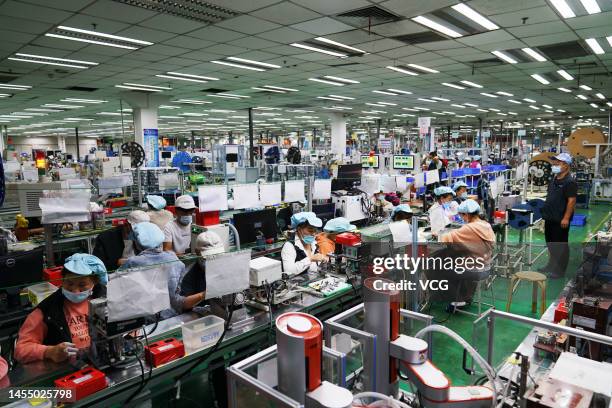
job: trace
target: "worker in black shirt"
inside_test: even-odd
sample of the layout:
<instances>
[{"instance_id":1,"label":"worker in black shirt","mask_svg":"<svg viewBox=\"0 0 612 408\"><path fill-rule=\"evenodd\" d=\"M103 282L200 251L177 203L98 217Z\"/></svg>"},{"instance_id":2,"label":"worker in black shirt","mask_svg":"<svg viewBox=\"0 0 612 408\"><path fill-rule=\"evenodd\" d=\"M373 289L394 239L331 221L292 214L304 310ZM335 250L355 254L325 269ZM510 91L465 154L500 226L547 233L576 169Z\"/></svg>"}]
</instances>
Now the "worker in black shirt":
<instances>
[{"instance_id":1,"label":"worker in black shirt","mask_svg":"<svg viewBox=\"0 0 612 408\"><path fill-rule=\"evenodd\" d=\"M577 193L577 184L570 172L570 166L573 158L567 153L562 153L552 158L552 171L554 176L549 185L546 200L542 212L542 216L545 221L545 237L549 254L548 264L539 270L544 273L548 273L550 278L559 278L564 277L569 259L569 247L568 242L570 221L574 212Z\"/></svg>"},{"instance_id":2,"label":"worker in black shirt","mask_svg":"<svg viewBox=\"0 0 612 408\"><path fill-rule=\"evenodd\" d=\"M197 303L201 303L205 298L206 287L205 266L204 268L206 256L218 254L224 252L224 247L221 238L215 233L210 231L200 233L196 239L194 251L198 256L197 260L187 271L181 280L180 289L180 294L183 296L191 297L197 294L201 297Z\"/></svg>"}]
</instances>

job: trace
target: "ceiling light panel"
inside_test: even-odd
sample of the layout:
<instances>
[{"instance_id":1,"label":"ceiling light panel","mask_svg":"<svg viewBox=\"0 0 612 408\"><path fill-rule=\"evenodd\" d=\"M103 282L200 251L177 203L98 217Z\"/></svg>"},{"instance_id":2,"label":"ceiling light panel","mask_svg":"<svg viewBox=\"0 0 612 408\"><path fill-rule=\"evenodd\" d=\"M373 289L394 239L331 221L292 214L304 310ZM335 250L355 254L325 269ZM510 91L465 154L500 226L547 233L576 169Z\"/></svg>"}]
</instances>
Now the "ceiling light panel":
<instances>
[{"instance_id":1,"label":"ceiling light panel","mask_svg":"<svg viewBox=\"0 0 612 408\"><path fill-rule=\"evenodd\" d=\"M501 51L492 51L491 53L499 58L504 61L511 64L516 64L518 61L506 53L505 53Z\"/></svg>"},{"instance_id":2,"label":"ceiling light panel","mask_svg":"<svg viewBox=\"0 0 612 408\"><path fill-rule=\"evenodd\" d=\"M323 78L334 81L349 84L359 84L360 82L355 80L343 78L341 77L326 75L328 76L324 76Z\"/></svg>"},{"instance_id":3,"label":"ceiling light panel","mask_svg":"<svg viewBox=\"0 0 612 408\"><path fill-rule=\"evenodd\" d=\"M460 90L466 89L465 87L451 83L444 82L446 83L441 83L442 85L453 88L458 89L462 89Z\"/></svg>"},{"instance_id":4,"label":"ceiling light panel","mask_svg":"<svg viewBox=\"0 0 612 408\"><path fill-rule=\"evenodd\" d=\"M412 64L407 64L408 67L416 69L416 70L428 73L439 73L439 71L431 68L426 67L421 65L414 64L410 63Z\"/></svg>"},{"instance_id":5,"label":"ceiling light panel","mask_svg":"<svg viewBox=\"0 0 612 408\"><path fill-rule=\"evenodd\" d=\"M10 84L4 83L0 83L0 89L20 90L28 90L32 88L31 86L24 85Z\"/></svg>"},{"instance_id":6,"label":"ceiling light panel","mask_svg":"<svg viewBox=\"0 0 612 408\"><path fill-rule=\"evenodd\" d=\"M565 0L550 0L550 2L561 16L564 18L572 18L576 16L576 15Z\"/></svg>"},{"instance_id":7,"label":"ceiling light panel","mask_svg":"<svg viewBox=\"0 0 612 408\"><path fill-rule=\"evenodd\" d=\"M308 78L308 80L321 83L337 86L342 86L346 85L345 83L335 82L336 81L327 80L319 78Z\"/></svg>"},{"instance_id":8,"label":"ceiling light panel","mask_svg":"<svg viewBox=\"0 0 612 408\"><path fill-rule=\"evenodd\" d=\"M495 30L500 28L497 25L473 9L468 6L464 3L460 3L453 6L452 5L452 9L460 13L482 27L487 30Z\"/></svg>"},{"instance_id":9,"label":"ceiling light panel","mask_svg":"<svg viewBox=\"0 0 612 408\"><path fill-rule=\"evenodd\" d=\"M499 96L497 95L496 95L484 92L481 92L480 94L485 96L493 98L497 98Z\"/></svg>"},{"instance_id":10,"label":"ceiling light panel","mask_svg":"<svg viewBox=\"0 0 612 408\"><path fill-rule=\"evenodd\" d=\"M228 60L235 61L240 63L244 63L244 64L273 69L277 69L282 67L281 66L274 64L267 63L253 60L236 57L229 57L225 58Z\"/></svg>"},{"instance_id":11,"label":"ceiling light panel","mask_svg":"<svg viewBox=\"0 0 612 408\"><path fill-rule=\"evenodd\" d=\"M65 26L59 26L44 35L50 37L93 44L133 50L146 46L153 45L153 43L151 42L125 37L94 31L81 29L73 27Z\"/></svg>"},{"instance_id":12,"label":"ceiling light panel","mask_svg":"<svg viewBox=\"0 0 612 408\"><path fill-rule=\"evenodd\" d=\"M583 7L584 7L588 14L596 14L601 12L601 9L598 4L596 0L580 0L581 3Z\"/></svg>"},{"instance_id":13,"label":"ceiling light panel","mask_svg":"<svg viewBox=\"0 0 612 408\"><path fill-rule=\"evenodd\" d=\"M322 37L316 37L314 40L320 43L322 43L336 47L345 50L349 51L355 54L368 54L366 51L332 40Z\"/></svg>"},{"instance_id":14,"label":"ceiling light panel","mask_svg":"<svg viewBox=\"0 0 612 408\"><path fill-rule=\"evenodd\" d=\"M547 61L545 57L540 54L536 51L531 48L522 48L521 50L535 60L539 62L543 62Z\"/></svg>"},{"instance_id":15,"label":"ceiling light panel","mask_svg":"<svg viewBox=\"0 0 612 408\"><path fill-rule=\"evenodd\" d=\"M590 86L582 84L582 85L579 86L581 89L589 91L593 89Z\"/></svg>"},{"instance_id":16,"label":"ceiling light panel","mask_svg":"<svg viewBox=\"0 0 612 408\"><path fill-rule=\"evenodd\" d=\"M545 85L551 84L550 83L550 81L549 81L545 78L542 76L538 74L532 74L530 76L539 82Z\"/></svg>"},{"instance_id":17,"label":"ceiling light panel","mask_svg":"<svg viewBox=\"0 0 612 408\"><path fill-rule=\"evenodd\" d=\"M562 87L558 87L560 88L556 88L559 90L566 93L571 93L572 91L570 89Z\"/></svg>"},{"instance_id":18,"label":"ceiling light panel","mask_svg":"<svg viewBox=\"0 0 612 408\"><path fill-rule=\"evenodd\" d=\"M266 71L267 70L262 68L240 64L239 64L227 61L219 60L212 60L211 62L216 64L234 67L244 69L262 72Z\"/></svg>"},{"instance_id":19,"label":"ceiling light panel","mask_svg":"<svg viewBox=\"0 0 612 408\"><path fill-rule=\"evenodd\" d=\"M483 86L473 82L465 80L463 80L459 81L463 84L467 85L474 88L483 88Z\"/></svg>"},{"instance_id":20,"label":"ceiling light panel","mask_svg":"<svg viewBox=\"0 0 612 408\"><path fill-rule=\"evenodd\" d=\"M342 58L345 58L349 56L345 53L334 51L324 48L302 43L291 43L290 45L294 47L305 49L311 51L317 52L325 54Z\"/></svg>"},{"instance_id":21,"label":"ceiling light panel","mask_svg":"<svg viewBox=\"0 0 612 408\"><path fill-rule=\"evenodd\" d=\"M386 66L387 69L393 70L397 72L403 73L408 75L415 76L419 75L418 73L401 67L393 66Z\"/></svg>"},{"instance_id":22,"label":"ceiling light panel","mask_svg":"<svg viewBox=\"0 0 612 408\"><path fill-rule=\"evenodd\" d=\"M450 27L444 25L424 16L418 16L411 19L411 20L424 26L439 32L448 36L454 38L462 37L464 35Z\"/></svg>"},{"instance_id":23,"label":"ceiling light panel","mask_svg":"<svg viewBox=\"0 0 612 408\"><path fill-rule=\"evenodd\" d=\"M40 64L49 65L61 66L82 69L86 69L99 64L95 62L62 58L53 57L30 54L17 53L13 56L8 58L10 60Z\"/></svg>"},{"instance_id":24,"label":"ceiling light panel","mask_svg":"<svg viewBox=\"0 0 612 408\"><path fill-rule=\"evenodd\" d=\"M572 80L575 78L566 71L564 70L558 70L557 73L558 74L562 77L567 80Z\"/></svg>"},{"instance_id":25,"label":"ceiling light panel","mask_svg":"<svg viewBox=\"0 0 612 408\"><path fill-rule=\"evenodd\" d=\"M240 15L236 11L200 0L113 0L113 1L145 9L159 13L184 18L203 23L216 23Z\"/></svg>"},{"instance_id":26,"label":"ceiling light panel","mask_svg":"<svg viewBox=\"0 0 612 408\"><path fill-rule=\"evenodd\" d=\"M589 38L585 40L587 44L595 54L603 54L605 53L603 49L596 39L594 38Z\"/></svg>"}]
</instances>

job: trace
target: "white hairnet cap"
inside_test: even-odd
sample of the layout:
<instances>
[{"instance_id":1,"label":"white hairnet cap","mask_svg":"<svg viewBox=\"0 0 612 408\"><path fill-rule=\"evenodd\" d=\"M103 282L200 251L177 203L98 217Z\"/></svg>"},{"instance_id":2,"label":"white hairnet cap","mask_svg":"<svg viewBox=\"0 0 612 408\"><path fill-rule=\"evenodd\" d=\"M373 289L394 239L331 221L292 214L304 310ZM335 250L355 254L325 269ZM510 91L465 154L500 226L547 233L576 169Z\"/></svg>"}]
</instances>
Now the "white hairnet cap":
<instances>
[{"instance_id":1,"label":"white hairnet cap","mask_svg":"<svg viewBox=\"0 0 612 408\"><path fill-rule=\"evenodd\" d=\"M475 201L471 199L466 199L458 208L457 210L459 214L460 213L475 214L480 212L480 205Z\"/></svg>"},{"instance_id":2,"label":"white hairnet cap","mask_svg":"<svg viewBox=\"0 0 612 408\"><path fill-rule=\"evenodd\" d=\"M196 239L194 251L202 256L212 255L224 252L224 248L223 243L219 235L211 231L205 231L198 235Z\"/></svg>"},{"instance_id":3,"label":"white hairnet cap","mask_svg":"<svg viewBox=\"0 0 612 408\"><path fill-rule=\"evenodd\" d=\"M294 228L303 223L307 223L311 226L320 228L322 225L322 220L316 216L315 212L300 212L292 215L291 220L291 227Z\"/></svg>"},{"instance_id":4,"label":"white hairnet cap","mask_svg":"<svg viewBox=\"0 0 612 408\"><path fill-rule=\"evenodd\" d=\"M338 217L328 221L325 225L323 229L327 232L334 233L340 233L352 231L356 229L355 225L351 224L349 220L343 217Z\"/></svg>"},{"instance_id":5,"label":"white hairnet cap","mask_svg":"<svg viewBox=\"0 0 612 408\"><path fill-rule=\"evenodd\" d=\"M130 212L127 218L127 221L133 226L139 223L144 222L150 222L150 218L148 214L145 212L141 210L135 210L131 212Z\"/></svg>"}]
</instances>

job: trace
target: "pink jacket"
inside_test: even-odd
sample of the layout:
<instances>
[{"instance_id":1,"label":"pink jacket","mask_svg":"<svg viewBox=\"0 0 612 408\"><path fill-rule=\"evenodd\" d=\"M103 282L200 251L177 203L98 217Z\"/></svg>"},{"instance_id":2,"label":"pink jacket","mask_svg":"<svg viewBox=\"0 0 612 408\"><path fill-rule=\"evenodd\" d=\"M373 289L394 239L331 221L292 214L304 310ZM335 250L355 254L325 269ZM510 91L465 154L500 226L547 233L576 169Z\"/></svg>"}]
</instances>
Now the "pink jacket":
<instances>
[{"instance_id":1,"label":"pink jacket","mask_svg":"<svg viewBox=\"0 0 612 408\"><path fill-rule=\"evenodd\" d=\"M37 308L28 316L23 324L20 328L14 354L16 360L22 363L25 363L44 359L44 353L48 346L42 344L47 333L47 326L43 320L43 314L41 310ZM70 330L72 341L78 349L88 348L90 344L90 340L89 329L87 320L88 312L88 300L77 304L65 300L64 305L64 313Z\"/></svg>"}]
</instances>

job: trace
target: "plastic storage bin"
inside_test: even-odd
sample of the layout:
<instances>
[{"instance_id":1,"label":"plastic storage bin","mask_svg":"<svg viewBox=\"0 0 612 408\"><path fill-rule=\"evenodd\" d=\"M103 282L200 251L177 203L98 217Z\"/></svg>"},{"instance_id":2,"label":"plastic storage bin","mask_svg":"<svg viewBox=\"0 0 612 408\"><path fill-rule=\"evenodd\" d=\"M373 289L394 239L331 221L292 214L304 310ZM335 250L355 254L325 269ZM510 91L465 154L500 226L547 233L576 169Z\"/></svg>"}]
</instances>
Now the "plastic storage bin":
<instances>
[{"instance_id":1,"label":"plastic storage bin","mask_svg":"<svg viewBox=\"0 0 612 408\"><path fill-rule=\"evenodd\" d=\"M32 306L36 306L59 288L48 282L44 282L33 285L29 286L26 288L30 302L31 302Z\"/></svg>"},{"instance_id":2,"label":"plastic storage bin","mask_svg":"<svg viewBox=\"0 0 612 408\"><path fill-rule=\"evenodd\" d=\"M570 222L570 225L580 227L586 225L587 216L583 214L574 214Z\"/></svg>"},{"instance_id":3,"label":"plastic storage bin","mask_svg":"<svg viewBox=\"0 0 612 408\"><path fill-rule=\"evenodd\" d=\"M185 324L182 327L182 336L186 354L190 354L213 344L219 339L223 331L225 321L223 319L213 315L209 315Z\"/></svg>"}]
</instances>

